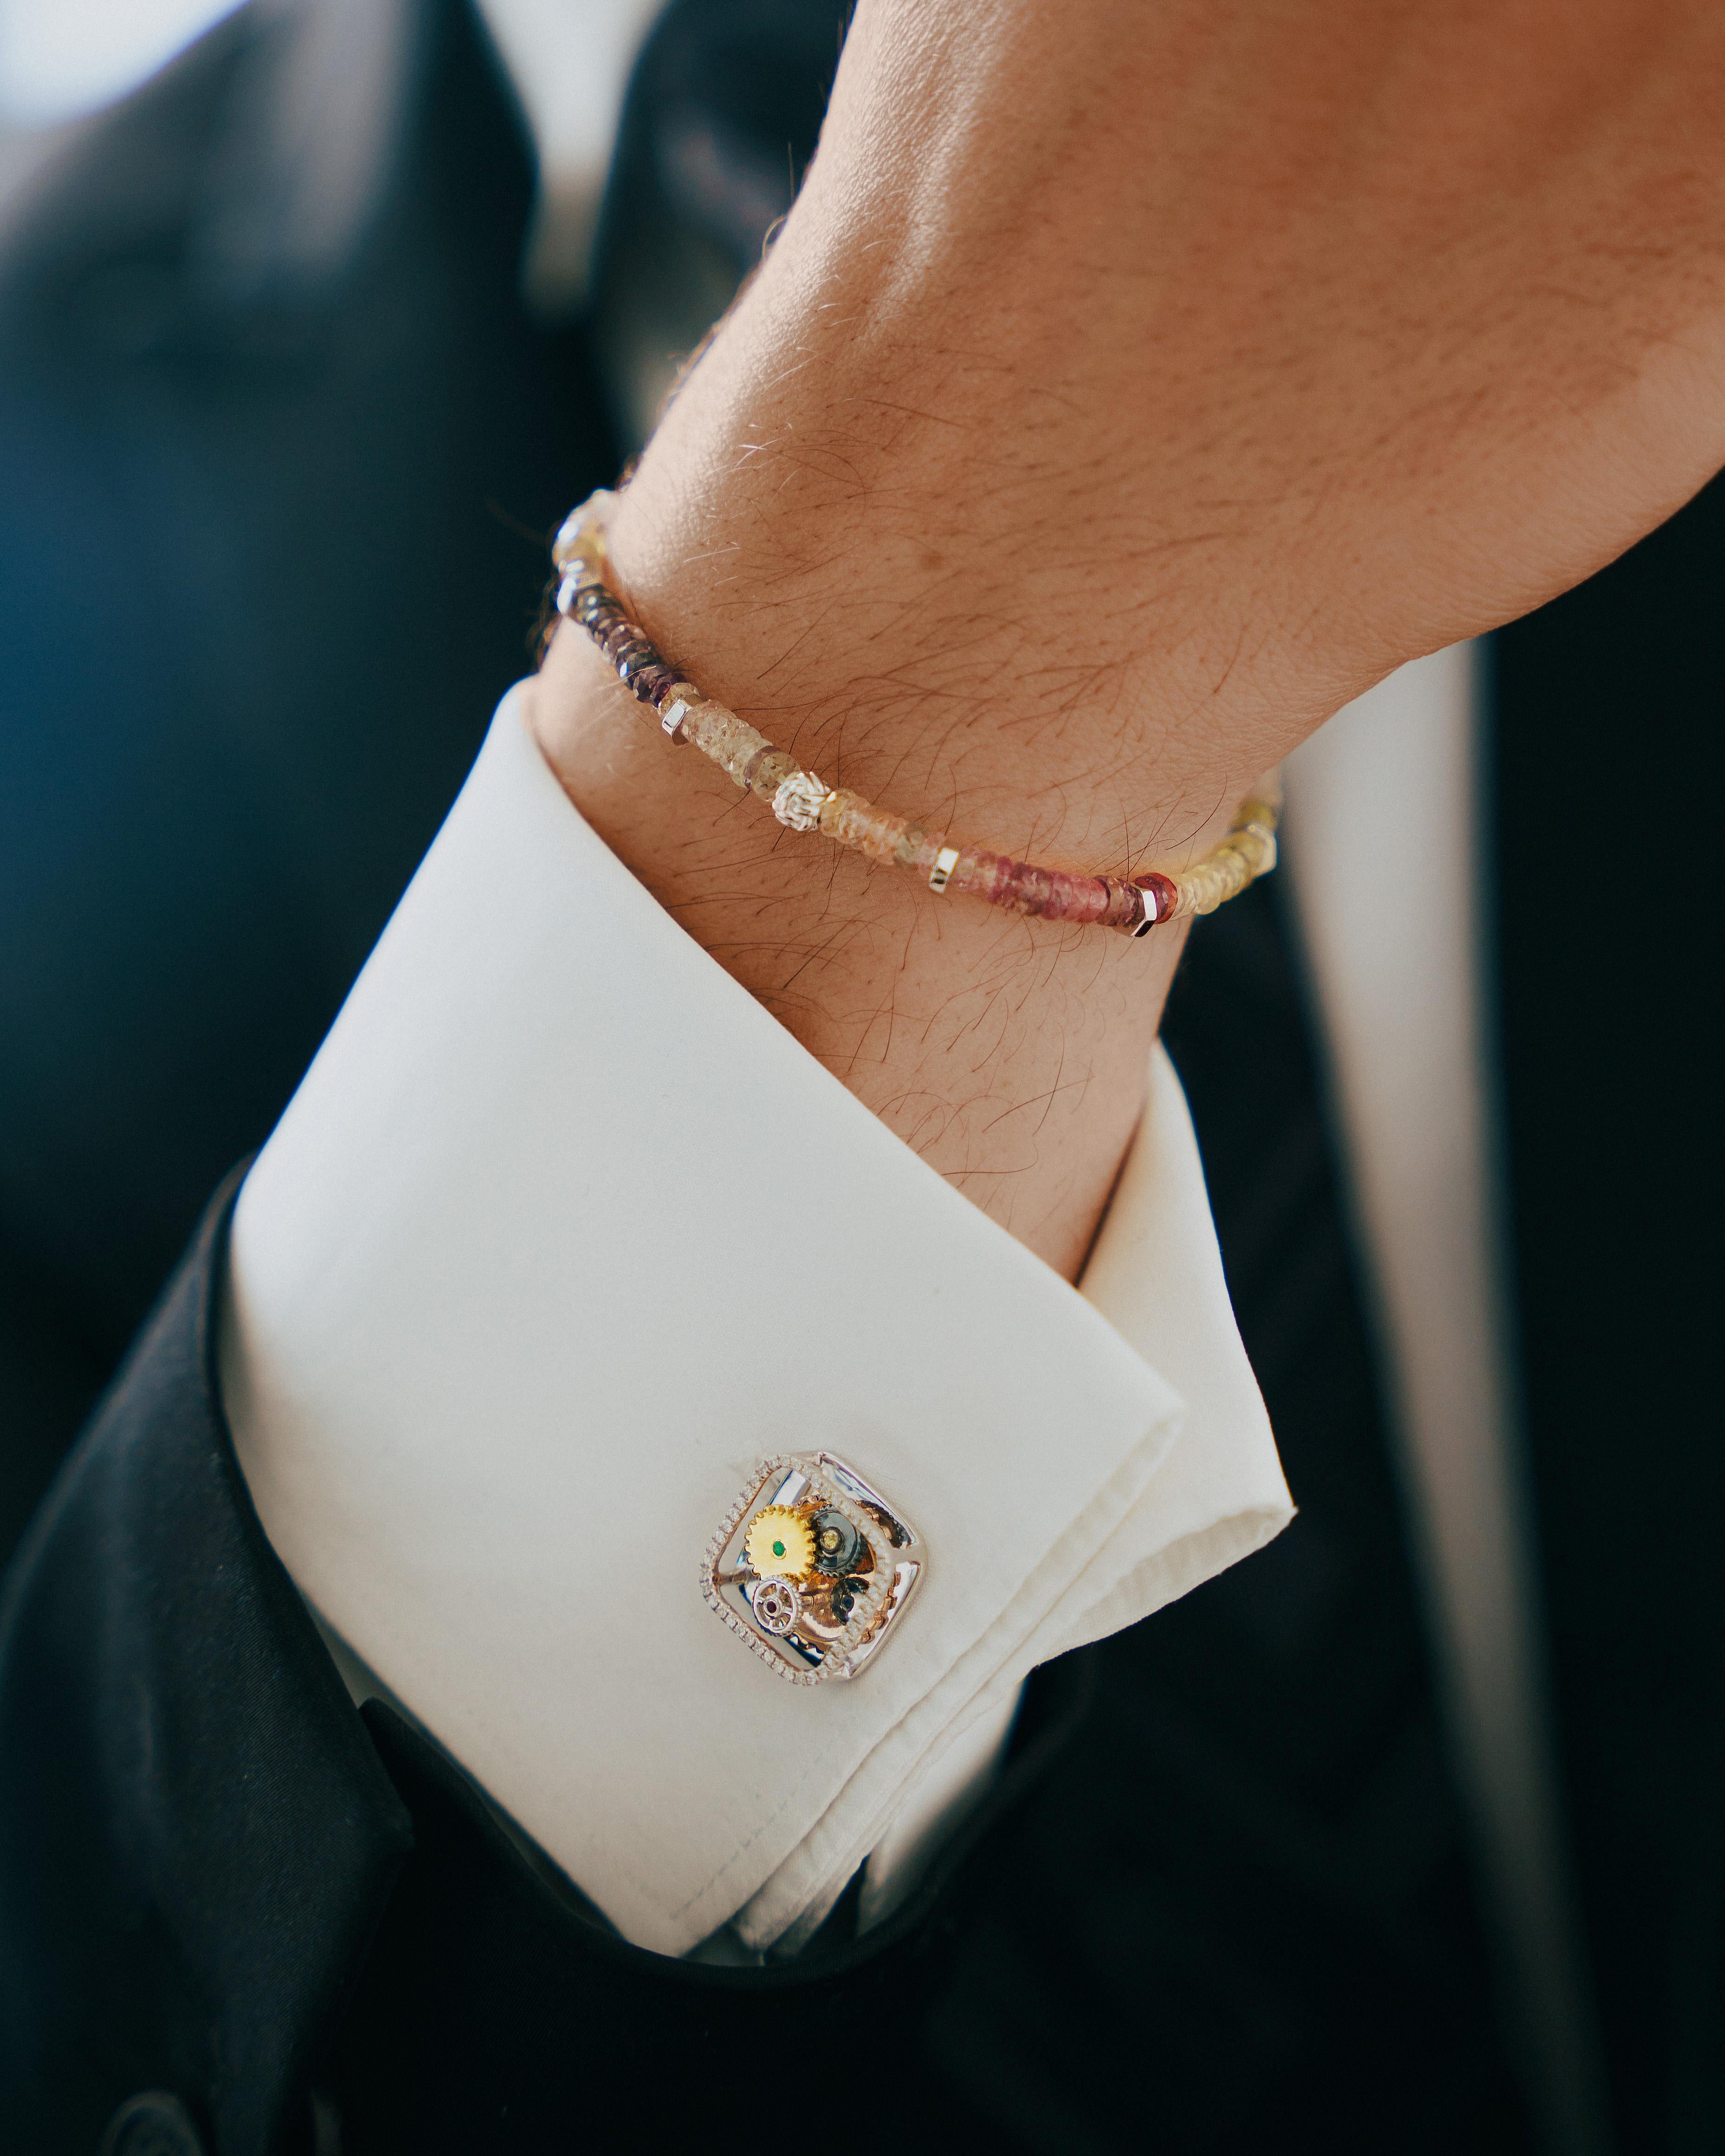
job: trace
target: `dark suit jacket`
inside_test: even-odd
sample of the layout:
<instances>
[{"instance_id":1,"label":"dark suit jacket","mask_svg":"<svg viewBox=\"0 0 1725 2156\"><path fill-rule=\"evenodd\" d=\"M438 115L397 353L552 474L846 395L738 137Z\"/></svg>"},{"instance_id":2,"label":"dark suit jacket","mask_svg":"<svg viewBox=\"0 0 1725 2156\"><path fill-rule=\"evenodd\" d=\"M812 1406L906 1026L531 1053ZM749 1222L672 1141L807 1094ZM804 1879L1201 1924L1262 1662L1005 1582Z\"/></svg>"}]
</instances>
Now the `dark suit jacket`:
<instances>
[{"instance_id":1,"label":"dark suit jacket","mask_svg":"<svg viewBox=\"0 0 1725 2156\"><path fill-rule=\"evenodd\" d=\"M129 2097L157 2090L114 2145L223 2152L608 2148L690 2133L1014 2150L1481 2152L1528 2144L1497 2017L1299 991L1268 888L1200 927L1167 1027L1193 1101L1235 1301L1302 1514L1273 1548L1153 1620L1039 1676L1001 1788L911 1908L859 1943L843 1906L810 1953L783 1969L667 1965L624 1945L500 1834L453 1768L382 1712L356 1716L252 1512L228 1446L207 1351L221 1199L13 1566L0 1637L0 2122L21 2148L92 2151ZM585 334L535 331L512 297L526 184L511 120L470 23L453 6L412 13L346 112L397 115L396 151L341 233L280 209L336 149L261 117L292 106L297 41L355 17L327 4L228 23L164 80L74 140L0 250L0 439L8 715L0 1183L7 1397L44 1459L110 1360L222 1163L262 1137L448 799L521 647L541 557L486 506L544 527L608 459ZM1668 842L1725 675L1725 500L1715 490L1601 579L1497 639L1495 950L1527 1425L1574 1862L1618 2138L1632 2156L1722 2147L1721 1635L1698 1166L1709 1139L1701 1019L1712 924L1698 844ZM599 291L676 249L741 269L770 203L762 175L812 142L811 60L833 18L798 0L680 0L643 63L620 148ZM1637 901L1646 860L1660 861L1661 913ZM339 147L342 100L316 101Z\"/></svg>"},{"instance_id":2,"label":"dark suit jacket","mask_svg":"<svg viewBox=\"0 0 1725 2156\"><path fill-rule=\"evenodd\" d=\"M70 131L0 208L0 1557L153 1301L220 1176L269 1132L460 783L499 694L526 669L548 528L616 463L581 333L536 329L515 296L530 169L478 33L459 8L378 0L305 0L237 13L131 100Z\"/></svg>"}]
</instances>

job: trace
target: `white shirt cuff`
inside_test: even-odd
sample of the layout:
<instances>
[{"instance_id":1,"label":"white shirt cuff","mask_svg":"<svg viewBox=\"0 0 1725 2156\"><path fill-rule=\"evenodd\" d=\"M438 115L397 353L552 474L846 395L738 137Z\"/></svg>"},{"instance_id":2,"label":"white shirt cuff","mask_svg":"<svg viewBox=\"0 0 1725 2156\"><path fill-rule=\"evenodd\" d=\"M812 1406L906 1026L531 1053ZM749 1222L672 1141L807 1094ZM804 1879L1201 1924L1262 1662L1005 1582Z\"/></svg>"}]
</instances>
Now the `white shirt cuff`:
<instances>
[{"instance_id":1,"label":"white shirt cuff","mask_svg":"<svg viewBox=\"0 0 1725 2156\"><path fill-rule=\"evenodd\" d=\"M681 1954L727 1920L755 1947L806 1929L952 1748L1001 1712L1035 1662L1137 1618L1270 1537L1291 1512L1268 1429L1230 1312L1189 1122L1172 1069L1158 1056L1145 1118L1080 1296L963 1199L879 1122L677 927L574 812L506 699L465 788L239 1198L223 1389L242 1465L271 1543L316 1609L500 1804L635 1942ZM700 1554L763 1454L836 1451L903 1507L928 1546L925 1578L891 1639L856 1682L783 1685L713 1617L696 1587Z\"/></svg>"}]
</instances>

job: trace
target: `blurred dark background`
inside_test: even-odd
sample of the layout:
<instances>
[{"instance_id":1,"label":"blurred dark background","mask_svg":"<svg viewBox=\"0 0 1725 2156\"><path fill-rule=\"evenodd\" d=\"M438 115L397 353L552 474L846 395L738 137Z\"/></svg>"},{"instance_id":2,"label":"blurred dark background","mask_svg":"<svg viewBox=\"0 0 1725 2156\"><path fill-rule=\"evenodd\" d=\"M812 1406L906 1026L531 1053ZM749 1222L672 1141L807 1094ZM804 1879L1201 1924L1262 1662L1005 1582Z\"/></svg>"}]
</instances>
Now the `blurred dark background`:
<instances>
[{"instance_id":1,"label":"blurred dark background","mask_svg":"<svg viewBox=\"0 0 1725 2156\"><path fill-rule=\"evenodd\" d=\"M550 530L638 442L674 363L721 309L789 200L817 131L846 10L797 0L728 8L711 33L673 38L652 121L624 142L611 213L579 192L603 172L610 143L577 143L563 234L536 227L529 126L486 23L457 0L253 0L116 104L83 116L14 119L0 144L0 1553L9 1548L226 1169L266 1137L460 783L500 694L527 668ZM587 91L596 134L652 9L564 9L572 66L613 77ZM80 85L61 24L57 77L8 18L13 88L64 102ZM130 48L87 57L86 75L109 88L151 11L133 0ZM581 239L603 218L593 270L582 278Z\"/></svg>"}]
</instances>

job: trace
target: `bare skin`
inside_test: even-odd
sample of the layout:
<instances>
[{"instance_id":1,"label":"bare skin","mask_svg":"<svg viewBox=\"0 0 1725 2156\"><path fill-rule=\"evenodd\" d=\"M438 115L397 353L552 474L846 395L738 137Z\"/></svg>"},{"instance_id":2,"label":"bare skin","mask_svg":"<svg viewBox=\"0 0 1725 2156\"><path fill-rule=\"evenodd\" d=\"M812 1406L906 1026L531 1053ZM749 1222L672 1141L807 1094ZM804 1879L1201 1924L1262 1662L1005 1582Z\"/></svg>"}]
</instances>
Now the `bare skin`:
<instances>
[{"instance_id":1,"label":"bare skin","mask_svg":"<svg viewBox=\"0 0 1725 2156\"><path fill-rule=\"evenodd\" d=\"M649 445L613 535L619 579L662 649L824 777L1002 850L1083 868L1173 867L1211 841L1249 782L1397 664L1512 619L1592 572L1671 512L1725 462L1725 19L1713 5L1490 0L1437 11L1420 0L1009 0L932 9L913 0L861 0L810 178L773 253ZM1001 916L778 828L693 752L672 752L574 629L562 630L534 692L531 722L575 803L691 932L906 1141L1058 1270L1076 1275L1130 1137L1179 937L1140 940Z\"/></svg>"}]
</instances>

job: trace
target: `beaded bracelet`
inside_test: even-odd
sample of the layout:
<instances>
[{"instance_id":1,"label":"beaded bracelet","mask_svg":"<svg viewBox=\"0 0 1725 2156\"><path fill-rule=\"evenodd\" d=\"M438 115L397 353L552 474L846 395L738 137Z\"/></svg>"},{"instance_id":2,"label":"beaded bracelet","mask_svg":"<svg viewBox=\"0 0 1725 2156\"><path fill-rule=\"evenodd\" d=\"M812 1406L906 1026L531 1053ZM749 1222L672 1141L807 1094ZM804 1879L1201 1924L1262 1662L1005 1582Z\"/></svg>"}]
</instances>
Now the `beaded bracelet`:
<instances>
[{"instance_id":1,"label":"beaded bracelet","mask_svg":"<svg viewBox=\"0 0 1725 2156\"><path fill-rule=\"evenodd\" d=\"M1273 780L1243 800L1225 836L1209 855L1173 878L1153 870L1128 879L1041 867L969 844L961 846L912 818L894 814L848 788L831 788L730 709L706 696L663 657L607 584L607 526L617 495L602 489L569 516L553 542L557 613L584 628L636 697L658 712L662 731L673 743L692 742L741 788L768 803L779 823L796 831L814 830L875 861L915 871L935 893L959 892L1041 918L1107 927L1137 937L1162 923L1213 911L1276 865L1280 791Z\"/></svg>"}]
</instances>

